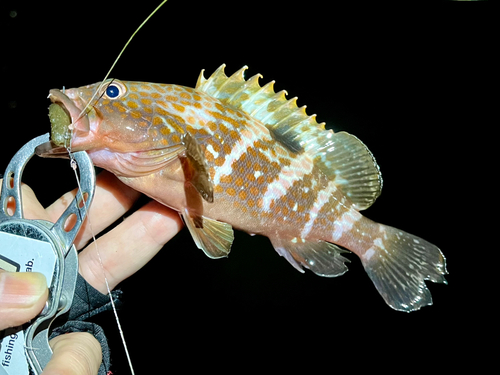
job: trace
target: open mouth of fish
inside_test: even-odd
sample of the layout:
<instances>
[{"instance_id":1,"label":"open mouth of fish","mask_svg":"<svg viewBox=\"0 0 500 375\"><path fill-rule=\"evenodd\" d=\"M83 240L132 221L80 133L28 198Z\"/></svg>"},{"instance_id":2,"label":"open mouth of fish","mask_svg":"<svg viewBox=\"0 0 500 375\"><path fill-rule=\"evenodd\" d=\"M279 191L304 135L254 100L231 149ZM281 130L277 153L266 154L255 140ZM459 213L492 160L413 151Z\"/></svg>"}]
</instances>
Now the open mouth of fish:
<instances>
[{"instance_id":1,"label":"open mouth of fish","mask_svg":"<svg viewBox=\"0 0 500 375\"><path fill-rule=\"evenodd\" d=\"M83 114L81 109L77 107L72 99L67 95L61 91L53 88L48 95L52 103L49 107L49 116L51 124L51 140L37 147L35 151L38 156L45 157L60 158L68 157L68 150L71 145L71 138L77 126L84 129L89 129L89 121L87 116ZM68 93L73 97L75 93Z\"/></svg>"}]
</instances>

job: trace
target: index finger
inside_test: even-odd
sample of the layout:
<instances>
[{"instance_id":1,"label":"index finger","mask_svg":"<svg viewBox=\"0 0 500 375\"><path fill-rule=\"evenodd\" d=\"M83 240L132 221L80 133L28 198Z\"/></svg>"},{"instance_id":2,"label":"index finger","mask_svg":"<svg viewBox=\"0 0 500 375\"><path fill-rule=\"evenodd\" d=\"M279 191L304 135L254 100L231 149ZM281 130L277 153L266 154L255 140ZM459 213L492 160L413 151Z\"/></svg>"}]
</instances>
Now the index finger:
<instances>
[{"instance_id":1,"label":"index finger","mask_svg":"<svg viewBox=\"0 0 500 375\"><path fill-rule=\"evenodd\" d=\"M140 197L140 193L124 184L115 176L109 172L103 171L97 175L95 195L87 216L91 216L91 224L87 218L83 224L81 229L74 242L77 249L84 247L87 242L92 238L92 233L97 234L113 223L130 209L135 201ZM61 215L77 193L77 188L62 196L46 209L48 220L55 222Z\"/></svg>"}]
</instances>

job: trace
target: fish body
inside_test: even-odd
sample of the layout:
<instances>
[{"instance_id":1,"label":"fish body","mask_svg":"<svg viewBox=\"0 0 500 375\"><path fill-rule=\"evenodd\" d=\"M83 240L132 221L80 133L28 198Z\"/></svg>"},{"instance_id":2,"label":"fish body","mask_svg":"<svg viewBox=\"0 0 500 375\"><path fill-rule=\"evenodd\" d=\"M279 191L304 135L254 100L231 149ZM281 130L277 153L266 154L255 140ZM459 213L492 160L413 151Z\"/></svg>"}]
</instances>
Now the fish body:
<instances>
[{"instance_id":1,"label":"fish body","mask_svg":"<svg viewBox=\"0 0 500 375\"><path fill-rule=\"evenodd\" d=\"M222 65L209 79L205 79L202 72L195 88L174 85L112 80L66 91L51 90L51 100L64 107L72 119L71 149L75 151L86 150L96 165L112 172L126 184L169 207L179 211L199 248L213 259L228 255L233 240L232 227L251 233L269 237L276 251L302 272L304 267L322 276L338 276L347 271L344 247L358 255L376 287L388 304L396 310L412 311L433 302L424 281L445 282L445 259L438 248L424 240L394 228L373 222L359 213L374 202L381 192L382 182L380 171L371 152L356 137L344 132L335 133L306 114L305 107L297 107L295 98L287 100L285 92L274 93L272 82L261 87L258 82L259 74L245 81L244 74L246 66L228 78Z\"/></svg>"}]
</instances>

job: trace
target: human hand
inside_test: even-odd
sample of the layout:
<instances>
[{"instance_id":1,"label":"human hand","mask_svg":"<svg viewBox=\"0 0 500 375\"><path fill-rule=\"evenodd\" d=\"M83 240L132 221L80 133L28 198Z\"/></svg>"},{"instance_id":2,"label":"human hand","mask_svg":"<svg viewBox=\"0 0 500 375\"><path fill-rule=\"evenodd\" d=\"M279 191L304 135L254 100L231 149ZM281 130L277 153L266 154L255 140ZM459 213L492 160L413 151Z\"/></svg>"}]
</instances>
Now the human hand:
<instances>
[{"instance_id":1,"label":"human hand","mask_svg":"<svg viewBox=\"0 0 500 375\"><path fill-rule=\"evenodd\" d=\"M79 271L89 284L102 293L107 295L107 291L104 273L111 289L141 268L183 227L178 213L154 201L150 201L96 241L97 247L92 243L79 253ZM33 318L42 310L48 295L45 278L39 273L13 273L0 271L0 329L22 324ZM88 214L88 218L84 223L75 241L77 249L83 248L92 238L92 231L96 235L120 218L129 210L140 194L122 183L113 175L105 171L97 175L96 193ZM56 337L50 341L54 354L44 371L43 375L66 373L78 375L97 375L102 356L100 345L94 337L87 333L71 333ZM22 192L24 217L28 219L42 219L55 222L75 196L76 190L67 193L47 208L43 207L38 201L33 191L26 185L22 185Z\"/></svg>"}]
</instances>

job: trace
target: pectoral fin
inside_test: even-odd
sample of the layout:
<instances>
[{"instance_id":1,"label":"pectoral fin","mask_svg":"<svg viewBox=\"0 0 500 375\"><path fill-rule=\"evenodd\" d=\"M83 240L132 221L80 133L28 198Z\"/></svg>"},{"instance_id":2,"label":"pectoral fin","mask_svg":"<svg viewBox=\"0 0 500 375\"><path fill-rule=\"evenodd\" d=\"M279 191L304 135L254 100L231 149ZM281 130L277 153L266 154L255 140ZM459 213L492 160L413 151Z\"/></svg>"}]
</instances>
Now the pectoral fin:
<instances>
[{"instance_id":1,"label":"pectoral fin","mask_svg":"<svg viewBox=\"0 0 500 375\"><path fill-rule=\"evenodd\" d=\"M183 134L182 143L185 149L178 155L185 179L184 186L186 201L186 211L196 228L203 228L203 203L202 198L209 202L213 202L213 187L208 172L202 151L199 145L189 133Z\"/></svg>"},{"instance_id":2,"label":"pectoral fin","mask_svg":"<svg viewBox=\"0 0 500 375\"><path fill-rule=\"evenodd\" d=\"M208 257L215 259L225 257L229 254L234 237L232 226L228 224L204 217L202 219L203 227L198 227L195 222L190 213L186 211L181 213L181 215L195 242L198 248L202 249Z\"/></svg>"},{"instance_id":3,"label":"pectoral fin","mask_svg":"<svg viewBox=\"0 0 500 375\"><path fill-rule=\"evenodd\" d=\"M190 183L206 201L212 203L213 201L213 187L208 173L208 169L205 160L204 154L199 144L189 133L185 133L181 141L186 150L178 156L179 158L183 169L186 182L189 181Z\"/></svg>"}]
</instances>

